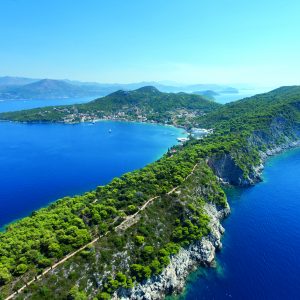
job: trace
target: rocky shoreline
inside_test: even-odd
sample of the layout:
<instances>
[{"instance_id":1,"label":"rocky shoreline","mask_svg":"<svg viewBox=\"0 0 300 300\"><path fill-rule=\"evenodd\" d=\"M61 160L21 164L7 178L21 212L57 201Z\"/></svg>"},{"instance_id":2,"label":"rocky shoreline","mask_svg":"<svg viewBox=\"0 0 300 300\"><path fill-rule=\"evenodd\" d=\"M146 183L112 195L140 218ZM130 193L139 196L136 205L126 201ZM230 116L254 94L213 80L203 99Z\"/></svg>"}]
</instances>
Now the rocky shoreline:
<instances>
[{"instance_id":1,"label":"rocky shoreline","mask_svg":"<svg viewBox=\"0 0 300 300\"><path fill-rule=\"evenodd\" d=\"M189 274L199 266L214 266L215 252L222 248L221 238L225 230L221 224L221 221L230 214L230 210L229 206L224 209L218 209L214 204L205 204L205 210L211 220L209 226L211 231L209 235L195 242L186 248L182 248L179 253L173 256L170 263L159 276L155 276L144 282L137 285L132 289L121 289L114 293L112 299L117 300L127 300L131 299L136 300L154 300L163 299L166 295L177 294L183 291L185 286L186 280ZM273 156L286 150L300 146L300 140L292 140L287 138L285 143L273 147L269 147L266 151L259 153L261 159L260 164L254 167L248 179L242 178L242 171L235 165L234 160L230 154L226 154L221 157L213 157L208 160L208 163L212 168L222 184L230 184L244 186L252 185L262 180L261 175L264 168L264 164L268 157Z\"/></svg>"},{"instance_id":2,"label":"rocky shoreline","mask_svg":"<svg viewBox=\"0 0 300 300\"><path fill-rule=\"evenodd\" d=\"M244 186L250 186L262 181L262 172L264 168L265 161L270 157L292 148L300 147L300 134L296 132L293 138L284 135L280 137L285 138L285 142L278 145L269 140L259 139L256 135L252 136L251 141L249 139L249 148L254 147L260 144L267 145L265 151L259 151L259 155L260 161L256 166L252 166L247 177L245 179L243 170L237 165L233 156L231 153L225 153L222 155L218 155L210 157L207 161L208 165L212 168L219 181L223 185Z\"/></svg>"},{"instance_id":3,"label":"rocky shoreline","mask_svg":"<svg viewBox=\"0 0 300 300\"><path fill-rule=\"evenodd\" d=\"M272 148L269 149L264 152L260 152L261 161L261 165L259 166L258 171L259 175L261 175L262 169L263 171L265 161L269 158L267 157L273 156L277 154L281 153L287 150L295 148L300 147L300 140L293 140L295 141L290 141L286 143L276 147Z\"/></svg>"},{"instance_id":4,"label":"rocky shoreline","mask_svg":"<svg viewBox=\"0 0 300 300\"><path fill-rule=\"evenodd\" d=\"M200 240L195 242L186 248L182 248L179 253L173 256L170 263L159 276L155 276L144 282L137 285L132 289L121 289L114 293L112 299L116 300L118 299L127 300L131 299L138 300L153 300L162 299L169 294L177 294L183 291L186 281L186 279L191 272L201 265L208 266L213 266L216 251L222 248L221 237L225 230L220 223L230 212L229 206L224 209L218 209L214 204L205 204L205 211L210 217L210 234Z\"/></svg>"},{"instance_id":5,"label":"rocky shoreline","mask_svg":"<svg viewBox=\"0 0 300 300\"><path fill-rule=\"evenodd\" d=\"M259 152L260 160L260 164L256 166L254 166L248 181L245 182L244 186L253 185L257 183L262 181L262 174L264 167L265 163L269 157L279 154L290 149L300 147L300 141L299 139L295 140L291 140L287 139L288 140L284 143L273 147L269 147L266 151L261 151Z\"/></svg>"}]
</instances>

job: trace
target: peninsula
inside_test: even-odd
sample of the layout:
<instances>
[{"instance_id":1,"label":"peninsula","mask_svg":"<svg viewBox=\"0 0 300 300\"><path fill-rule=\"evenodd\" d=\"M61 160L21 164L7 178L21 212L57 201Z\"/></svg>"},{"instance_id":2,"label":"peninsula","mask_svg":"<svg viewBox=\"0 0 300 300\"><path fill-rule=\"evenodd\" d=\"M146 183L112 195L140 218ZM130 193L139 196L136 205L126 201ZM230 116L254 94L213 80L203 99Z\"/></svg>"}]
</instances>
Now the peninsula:
<instances>
[{"instance_id":1,"label":"peninsula","mask_svg":"<svg viewBox=\"0 0 300 300\"><path fill-rule=\"evenodd\" d=\"M187 128L194 127L213 129L209 135L198 140L193 138L181 145L175 146L157 161L139 170L126 174L104 186L80 196L63 198L19 221L8 226L5 232L0 233L0 292L4 298L41 299L163 299L166 295L182 291L187 276L196 266L213 264L215 251L222 247L221 236L224 230L219 222L231 212L222 185L227 184L238 186L249 186L261 180L260 172L267 157L288 148L298 146L300 138L300 86L280 87L273 91L224 105L217 104L198 95L163 93L152 87L146 87L130 92L120 91L87 104L46 108L0 114L0 120L28 122L76 122L108 117L127 120L143 120L183 126Z\"/></svg>"}]
</instances>

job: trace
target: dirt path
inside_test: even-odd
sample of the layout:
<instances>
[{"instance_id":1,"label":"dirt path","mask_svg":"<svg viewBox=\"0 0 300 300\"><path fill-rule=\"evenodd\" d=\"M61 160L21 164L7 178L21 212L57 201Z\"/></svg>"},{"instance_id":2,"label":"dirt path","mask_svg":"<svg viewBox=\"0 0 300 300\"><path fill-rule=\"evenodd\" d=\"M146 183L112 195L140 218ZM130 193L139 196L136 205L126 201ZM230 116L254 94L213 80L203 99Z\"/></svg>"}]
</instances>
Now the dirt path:
<instances>
[{"instance_id":1,"label":"dirt path","mask_svg":"<svg viewBox=\"0 0 300 300\"><path fill-rule=\"evenodd\" d=\"M21 292L27 287L40 278L56 268L63 263L80 252L81 251L92 245L96 242L101 238L107 235L110 232L106 232L106 233L94 239L90 242L73 252L69 254L62 259L43 271L43 273L35 277L35 278L28 282L23 286L15 292L6 298L4 299L6 300L13 299L13 297L17 295ZM115 230L121 230L119 231L125 230L135 224L135 219L140 212L142 211L151 203L160 196L156 196L149 199L140 207L136 213L125 218L125 220L117 226L116 225ZM187 180L194 172L198 164L198 162L193 168L191 172L183 181L183 182ZM176 191L179 187L178 185L177 187L175 187L166 194L169 195ZM92 203L94 203L98 200L96 200Z\"/></svg>"}]
</instances>

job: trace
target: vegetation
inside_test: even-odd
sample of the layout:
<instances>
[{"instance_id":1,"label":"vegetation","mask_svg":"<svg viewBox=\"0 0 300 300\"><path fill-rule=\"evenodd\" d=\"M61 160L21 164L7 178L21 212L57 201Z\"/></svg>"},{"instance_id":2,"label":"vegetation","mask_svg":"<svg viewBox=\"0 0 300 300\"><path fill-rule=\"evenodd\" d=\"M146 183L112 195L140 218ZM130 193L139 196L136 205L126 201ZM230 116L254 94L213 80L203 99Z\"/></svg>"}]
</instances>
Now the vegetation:
<instances>
[{"instance_id":1,"label":"vegetation","mask_svg":"<svg viewBox=\"0 0 300 300\"><path fill-rule=\"evenodd\" d=\"M120 90L102 98L100 98L85 104L40 108L17 112L5 113L0 114L0 119L5 120L9 120L31 122L67 122L71 123L102 118L115 119L134 120L145 121L145 120L165 123L174 123L174 119L181 118L185 115L185 120L196 115L202 115L219 107L220 105L210 100L204 96L181 93L162 93L155 88L150 86L131 91L124 91Z\"/></svg>"},{"instance_id":2,"label":"vegetation","mask_svg":"<svg viewBox=\"0 0 300 300\"><path fill-rule=\"evenodd\" d=\"M49 275L43 280L28 288L27 293L31 295L39 295L39 299L47 299L40 295L40 290L46 285L51 291L47 298L65 299L76 284L80 291L84 290L90 298L107 299L117 288L131 288L134 284L154 275L158 275L169 264L170 256L175 254L183 247L207 234L209 230L207 225L208 219L203 207L206 202L218 201L220 196L226 201L225 196L218 184L214 175L204 161L200 161L193 175L180 185L180 193L174 193L170 195L162 195L141 212L137 222L123 231L113 231L108 235L100 239L90 250L90 255L78 255L67 264L61 265L54 274ZM178 234L181 230L185 233L178 238ZM207 187L207 189L199 190L199 186ZM68 275L67 280L60 280ZM110 274L103 277L102 274ZM192 226L189 220L194 224ZM60 284L56 285L58 280Z\"/></svg>"},{"instance_id":3,"label":"vegetation","mask_svg":"<svg viewBox=\"0 0 300 300\"><path fill-rule=\"evenodd\" d=\"M90 293L98 289L98 299L108 299L110 294L118 288L130 288L134 283L158 274L169 264L169 259L183 247L209 233L208 218L203 209L206 202L211 202L222 208L227 205L226 198L212 171L206 163L213 157L230 155L236 165L242 172L246 180L260 161L259 152L272 145L284 143L287 138L296 139L300 118L300 87L284 87L271 92L222 106L204 115L194 114L193 124L214 129L214 133L201 140L192 140L182 146L176 146L160 159L140 170L129 173L115 179L109 184L80 196L64 198L7 227L6 232L0 233L0 277L1 293L7 294L21 286L65 255L87 243L94 237L110 233L101 238L94 248L87 249L73 259L72 272L66 270L69 261L60 269L62 279L67 272L68 280L60 287L56 287L58 278L53 273L46 281L46 286L33 285L28 291L38 299L44 299L53 297L50 285L61 299L85 299L86 286L92 286ZM187 104L185 94L170 94L164 95L151 87L124 94L125 101L119 94L111 94L107 101L97 100L86 106L90 108L100 107L114 113L118 106L131 102L134 106L149 107L160 115L167 113L167 107L183 107L193 110L198 110L200 103ZM140 212L137 222L120 233L116 228L126 217L137 212L146 201L155 196L159 197L145 210ZM2 114L0 118L5 117L16 120L32 120L47 110L47 108L12 114ZM108 271L110 275L97 282L94 274L104 274ZM160 105L161 97L171 97L167 105ZM179 187L180 193L166 194L175 187ZM194 174L185 180L196 165ZM183 97L181 104L177 97Z\"/></svg>"},{"instance_id":4,"label":"vegetation","mask_svg":"<svg viewBox=\"0 0 300 300\"><path fill-rule=\"evenodd\" d=\"M50 266L65 255L87 243L94 236L101 235L111 230L122 221L127 214L132 214L137 210L133 208L140 206L148 199L157 195L163 195L176 186L180 185L199 159L199 154L196 148L187 146L173 155L168 154L156 162L138 171L131 172L113 180L109 185L98 187L95 191L71 198L67 197L55 202L48 207L32 213L32 215L8 226L7 230L0 234L0 264L1 284L6 284L15 278L19 278L25 282L42 272L43 269ZM219 198L219 204L225 205ZM141 238L136 239L141 243Z\"/></svg>"}]
</instances>

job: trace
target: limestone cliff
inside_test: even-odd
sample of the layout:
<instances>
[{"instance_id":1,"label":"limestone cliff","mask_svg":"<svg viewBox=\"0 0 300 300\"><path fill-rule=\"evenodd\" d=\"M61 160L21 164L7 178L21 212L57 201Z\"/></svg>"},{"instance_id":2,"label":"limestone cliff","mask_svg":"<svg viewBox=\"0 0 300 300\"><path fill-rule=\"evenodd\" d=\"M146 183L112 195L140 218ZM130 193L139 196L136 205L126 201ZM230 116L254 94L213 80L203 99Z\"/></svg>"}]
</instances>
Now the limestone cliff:
<instances>
[{"instance_id":1,"label":"limestone cliff","mask_svg":"<svg viewBox=\"0 0 300 300\"><path fill-rule=\"evenodd\" d=\"M177 293L181 292L184 288L186 279L190 272L200 265L209 266L213 264L216 250L222 249L221 237L224 232L224 229L220 223L221 220L227 216L230 212L229 205L227 208L219 210L215 205L209 204L205 204L205 211L210 217L210 234L200 240L195 242L186 248L182 248L179 253L173 256L170 263L159 276L155 276L144 282L137 285L132 290L125 289L121 289L113 295L113 299L121 299L125 300L129 299L142 300L149 300L162 299L165 295Z\"/></svg>"},{"instance_id":2,"label":"limestone cliff","mask_svg":"<svg viewBox=\"0 0 300 300\"><path fill-rule=\"evenodd\" d=\"M258 162L249 166L248 166L246 175L244 169L239 164L236 158L238 156L242 156L247 157L248 153L243 149L236 149L229 153L217 154L210 157L207 161L208 164L222 183L229 184L236 186L245 186L252 185L260 181L261 181L261 173L264 167L264 163L267 157L274 155L290 148L296 147L300 145L300 130L298 125L291 125L288 121L281 117L277 117L272 120L269 131L254 131L248 138L246 142L247 144L247 150L257 150Z\"/></svg>"}]
</instances>

